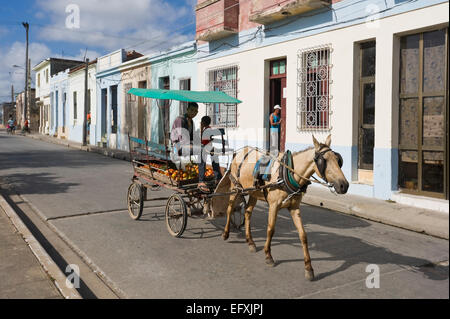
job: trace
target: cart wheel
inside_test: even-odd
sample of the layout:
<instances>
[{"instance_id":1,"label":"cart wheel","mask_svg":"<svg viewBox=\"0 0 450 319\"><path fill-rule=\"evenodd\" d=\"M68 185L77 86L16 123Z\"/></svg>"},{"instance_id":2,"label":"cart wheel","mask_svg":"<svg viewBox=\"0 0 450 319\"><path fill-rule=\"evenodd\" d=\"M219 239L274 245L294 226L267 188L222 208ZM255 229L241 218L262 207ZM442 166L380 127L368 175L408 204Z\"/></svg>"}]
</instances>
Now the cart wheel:
<instances>
[{"instance_id":1,"label":"cart wheel","mask_svg":"<svg viewBox=\"0 0 450 319\"><path fill-rule=\"evenodd\" d=\"M231 215L231 224L236 230L240 230L240 229L245 223L245 217L246 201L244 197L242 196L238 196L235 201L234 210L232 214Z\"/></svg>"},{"instance_id":2,"label":"cart wheel","mask_svg":"<svg viewBox=\"0 0 450 319\"><path fill-rule=\"evenodd\" d=\"M173 194L168 200L166 206L165 214L166 224L168 230L171 235L178 238L182 235L186 227L187 223L188 214L187 213L187 208L186 204L183 199L179 194Z\"/></svg>"},{"instance_id":3,"label":"cart wheel","mask_svg":"<svg viewBox=\"0 0 450 319\"><path fill-rule=\"evenodd\" d=\"M142 185L136 182L133 182L129 187L127 196L128 210L130 217L134 220L138 220L141 216L143 211L144 201L144 193Z\"/></svg>"}]
</instances>

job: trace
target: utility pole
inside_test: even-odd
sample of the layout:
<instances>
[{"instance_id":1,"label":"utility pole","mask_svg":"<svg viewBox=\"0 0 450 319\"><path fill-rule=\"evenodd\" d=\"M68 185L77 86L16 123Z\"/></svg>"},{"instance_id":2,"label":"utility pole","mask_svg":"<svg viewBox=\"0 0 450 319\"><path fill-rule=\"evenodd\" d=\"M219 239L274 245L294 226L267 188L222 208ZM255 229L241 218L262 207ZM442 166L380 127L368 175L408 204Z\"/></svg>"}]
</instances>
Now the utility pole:
<instances>
[{"instance_id":1,"label":"utility pole","mask_svg":"<svg viewBox=\"0 0 450 319\"><path fill-rule=\"evenodd\" d=\"M25 94L24 101L24 105L23 114L24 112L23 119L23 125L27 118L28 102L28 86L29 78L28 80L29 66L28 48L29 44L29 24L26 22L22 23L26 30L26 59L25 64L26 68L25 77L25 85L24 96Z\"/></svg>"},{"instance_id":2,"label":"utility pole","mask_svg":"<svg viewBox=\"0 0 450 319\"><path fill-rule=\"evenodd\" d=\"M28 100L27 98L28 103L28 107L24 110L25 116L25 122L28 118L29 123L30 121L30 110L32 101L31 100L31 59L28 59L28 76L27 74L28 82L28 87L27 85L28 90L26 94L28 95Z\"/></svg>"},{"instance_id":3,"label":"utility pole","mask_svg":"<svg viewBox=\"0 0 450 319\"><path fill-rule=\"evenodd\" d=\"M86 59L85 74L85 83L84 102L84 108L83 127L83 146L87 146L87 113L87 107L89 102L88 91L88 75L89 63L89 59Z\"/></svg>"}]
</instances>

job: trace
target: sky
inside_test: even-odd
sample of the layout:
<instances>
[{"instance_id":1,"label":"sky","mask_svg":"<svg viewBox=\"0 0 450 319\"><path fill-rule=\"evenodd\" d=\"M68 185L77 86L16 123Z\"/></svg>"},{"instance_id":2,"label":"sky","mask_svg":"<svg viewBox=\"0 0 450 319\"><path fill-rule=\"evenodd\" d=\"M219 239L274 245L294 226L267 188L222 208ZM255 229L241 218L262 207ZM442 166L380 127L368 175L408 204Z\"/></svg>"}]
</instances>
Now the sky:
<instances>
[{"instance_id":1,"label":"sky","mask_svg":"<svg viewBox=\"0 0 450 319\"><path fill-rule=\"evenodd\" d=\"M8 0L0 0L0 102L11 101L11 83L17 92L23 91L25 82L25 29L21 22L28 22L30 26L29 39L29 55L32 67L49 57L83 60L85 56L91 60L118 49L135 50L144 54L158 52L179 44L195 40L195 5L198 0L22 0L18 1ZM34 77L32 73L32 87L34 87Z\"/></svg>"}]
</instances>

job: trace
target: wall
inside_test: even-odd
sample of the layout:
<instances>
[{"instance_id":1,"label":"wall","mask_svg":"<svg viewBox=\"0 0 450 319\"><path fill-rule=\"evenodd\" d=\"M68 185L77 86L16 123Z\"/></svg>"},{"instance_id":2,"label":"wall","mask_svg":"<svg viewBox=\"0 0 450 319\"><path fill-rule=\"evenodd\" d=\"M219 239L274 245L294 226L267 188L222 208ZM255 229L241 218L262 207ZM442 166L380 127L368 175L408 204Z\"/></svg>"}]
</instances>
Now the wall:
<instances>
[{"instance_id":1,"label":"wall","mask_svg":"<svg viewBox=\"0 0 450 319\"><path fill-rule=\"evenodd\" d=\"M330 44L332 48L332 68L330 92L333 97L331 101L331 127L329 131L313 132L319 141L324 141L331 132L333 149L341 153L344 158L343 170L348 180L353 181L357 148L354 135L355 129L354 107L359 104L354 100L354 79L355 43L372 39L377 41L375 140L374 159L374 186L352 183L349 192L384 199L390 198L397 184L397 131L398 81L394 81L398 75L398 36L440 24L448 24L448 2L436 1L421 1L408 3L389 1L389 5L395 6L393 10L385 12L385 16L374 25L367 25L364 18L356 19L362 17L369 1L364 1L348 7L352 1L342 1L335 5L344 9L332 13L325 12L301 21L293 21L291 25L272 30L268 38L266 33L241 47L215 50L213 55L200 60L198 66L198 90L205 89L206 72L211 68L233 64L239 65L239 76L238 98L244 102L238 108L238 129L229 129L229 136L232 144L236 149L246 144L261 146L265 144L266 133L260 128L267 127L268 97L268 61L282 57L287 57L287 115L286 148L294 151L303 149L312 144L311 132L298 132L297 127L297 76L298 50L319 45ZM219 43L211 43L200 49L215 48L219 47ZM201 115L206 113L203 107ZM378 3L384 6L384 1Z\"/></svg>"},{"instance_id":2,"label":"wall","mask_svg":"<svg viewBox=\"0 0 450 319\"><path fill-rule=\"evenodd\" d=\"M170 80L170 90L179 90L180 80L190 78L191 80L191 90L197 90L198 86L195 46L191 42L185 45L181 45L178 50L175 48L161 55L150 57L151 69L151 88L160 88L160 79L163 77L169 76ZM160 114L156 101L152 99L151 104L151 140L155 143L159 143L159 136L162 130ZM179 114L180 103L177 101L172 101L170 108L170 131L173 122ZM194 121L197 128L198 126L200 116L197 116Z\"/></svg>"},{"instance_id":3,"label":"wall","mask_svg":"<svg viewBox=\"0 0 450 319\"><path fill-rule=\"evenodd\" d=\"M147 82L147 88L151 87L151 69L148 57L144 57L125 63L121 66L123 93L120 105L121 112L119 113L122 115L119 120L121 131L125 133L122 134L120 144L122 145L122 149L127 150L129 149L127 135L128 131L126 115L126 100L131 97L126 92L127 84L132 88L138 88L140 82L145 81ZM144 107L143 114L139 114L138 109L138 104L139 98L132 95L130 103L131 113L132 113L130 121L131 126L129 134L132 136L138 137L139 134L138 129L139 116L144 117L145 136L148 140L151 136L150 121L150 111L149 106L150 104L149 99L143 99Z\"/></svg>"},{"instance_id":4,"label":"wall","mask_svg":"<svg viewBox=\"0 0 450 319\"><path fill-rule=\"evenodd\" d=\"M85 110L85 69L83 68L75 72L70 73L68 77L69 83L69 87L66 105L67 109L66 117L66 122L68 130L68 139L79 143L83 142L83 122ZM97 92L96 69L96 63L89 64L88 75L88 88L91 92L90 102L91 104L91 119L90 136L89 138L90 144L95 145L96 136L97 104ZM75 120L74 116L74 100L73 100L75 90L77 93L77 115Z\"/></svg>"}]
</instances>

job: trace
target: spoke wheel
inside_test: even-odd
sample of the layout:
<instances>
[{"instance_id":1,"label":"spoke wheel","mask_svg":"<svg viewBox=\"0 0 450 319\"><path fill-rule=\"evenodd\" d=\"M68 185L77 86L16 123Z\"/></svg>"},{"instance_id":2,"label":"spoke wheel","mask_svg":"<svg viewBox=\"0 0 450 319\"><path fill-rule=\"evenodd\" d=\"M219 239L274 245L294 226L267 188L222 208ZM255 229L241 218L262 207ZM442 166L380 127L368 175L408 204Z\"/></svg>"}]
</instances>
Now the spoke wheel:
<instances>
[{"instance_id":1,"label":"spoke wheel","mask_svg":"<svg viewBox=\"0 0 450 319\"><path fill-rule=\"evenodd\" d=\"M182 236L187 224L187 220L188 216L186 204L183 199L179 194L173 194L168 200L166 206L165 215L166 225L168 230L171 235L178 238Z\"/></svg>"},{"instance_id":2,"label":"spoke wheel","mask_svg":"<svg viewBox=\"0 0 450 319\"><path fill-rule=\"evenodd\" d=\"M141 216L143 211L144 201L144 193L142 185L136 182L134 182L129 186L127 196L128 211L130 216L133 220L138 220Z\"/></svg>"}]
</instances>

